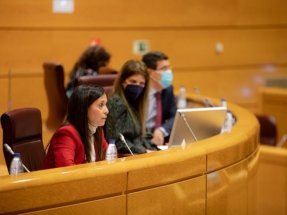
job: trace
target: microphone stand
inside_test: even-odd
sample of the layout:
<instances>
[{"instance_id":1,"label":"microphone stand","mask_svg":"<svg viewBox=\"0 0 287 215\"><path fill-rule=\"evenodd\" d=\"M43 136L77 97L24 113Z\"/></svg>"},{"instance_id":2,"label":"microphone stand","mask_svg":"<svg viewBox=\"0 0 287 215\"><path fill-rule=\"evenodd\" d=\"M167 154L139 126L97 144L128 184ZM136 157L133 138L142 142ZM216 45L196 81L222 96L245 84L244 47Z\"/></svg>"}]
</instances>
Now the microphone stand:
<instances>
[{"instance_id":1,"label":"microphone stand","mask_svg":"<svg viewBox=\"0 0 287 215\"><path fill-rule=\"evenodd\" d=\"M187 121L184 114L180 112L179 113L180 115L183 119L188 128L192 135L196 142L197 141L198 141L194 133L191 128L187 122Z\"/></svg>"},{"instance_id":2,"label":"microphone stand","mask_svg":"<svg viewBox=\"0 0 287 215\"><path fill-rule=\"evenodd\" d=\"M9 152L13 157L14 153L10 146L6 143L5 142L4 146L7 152ZM23 168L27 171L25 172L30 172L26 166L22 163Z\"/></svg>"},{"instance_id":3,"label":"microphone stand","mask_svg":"<svg viewBox=\"0 0 287 215\"><path fill-rule=\"evenodd\" d=\"M217 106L213 104L208 97L204 98L203 99L203 103L204 103L206 107L215 107ZM195 85L193 88L193 89L196 94L202 97L203 97L199 90Z\"/></svg>"},{"instance_id":4,"label":"microphone stand","mask_svg":"<svg viewBox=\"0 0 287 215\"><path fill-rule=\"evenodd\" d=\"M134 155L131 150L127 143L126 142L126 141L124 137L120 132L119 134L120 138L122 142L124 142L127 147L129 151L132 155L133 157Z\"/></svg>"}]
</instances>

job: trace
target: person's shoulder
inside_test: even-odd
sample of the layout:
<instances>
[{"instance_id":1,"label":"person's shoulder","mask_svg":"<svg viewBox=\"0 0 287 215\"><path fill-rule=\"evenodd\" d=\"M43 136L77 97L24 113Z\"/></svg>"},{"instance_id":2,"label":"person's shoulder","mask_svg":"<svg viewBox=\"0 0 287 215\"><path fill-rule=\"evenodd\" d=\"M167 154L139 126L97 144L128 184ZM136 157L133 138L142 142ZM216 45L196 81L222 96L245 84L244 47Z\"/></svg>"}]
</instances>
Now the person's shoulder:
<instances>
[{"instance_id":1,"label":"person's shoulder","mask_svg":"<svg viewBox=\"0 0 287 215\"><path fill-rule=\"evenodd\" d=\"M109 99L107 103L107 106L109 110L109 114L114 115L118 115L120 114L127 109L127 106L123 99L119 96L120 95L115 94L113 95L109 98Z\"/></svg>"},{"instance_id":2,"label":"person's shoulder","mask_svg":"<svg viewBox=\"0 0 287 215\"><path fill-rule=\"evenodd\" d=\"M71 124L67 124L62 126L54 133L53 138L60 138L64 136L69 137L77 142L81 142L81 138L79 133L75 126L74 126Z\"/></svg>"},{"instance_id":3,"label":"person's shoulder","mask_svg":"<svg viewBox=\"0 0 287 215\"><path fill-rule=\"evenodd\" d=\"M173 95L173 85L170 85L170 86L162 90L162 93L172 93Z\"/></svg>"},{"instance_id":4,"label":"person's shoulder","mask_svg":"<svg viewBox=\"0 0 287 215\"><path fill-rule=\"evenodd\" d=\"M59 135L68 135L75 136L73 135L78 134L78 132L76 128L72 125L70 124L66 124L68 125L64 125L59 128L55 133Z\"/></svg>"},{"instance_id":5,"label":"person's shoulder","mask_svg":"<svg viewBox=\"0 0 287 215\"><path fill-rule=\"evenodd\" d=\"M108 104L111 105L122 105L124 104L124 100L117 94L113 94L108 100Z\"/></svg>"}]
</instances>

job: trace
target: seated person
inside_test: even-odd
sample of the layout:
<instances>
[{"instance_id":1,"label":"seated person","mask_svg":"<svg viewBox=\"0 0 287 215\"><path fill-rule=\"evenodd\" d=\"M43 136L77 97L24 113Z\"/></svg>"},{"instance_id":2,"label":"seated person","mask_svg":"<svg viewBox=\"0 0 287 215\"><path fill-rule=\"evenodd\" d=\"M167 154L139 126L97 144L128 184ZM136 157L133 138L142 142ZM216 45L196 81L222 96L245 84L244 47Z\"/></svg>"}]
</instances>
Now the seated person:
<instances>
[{"instance_id":1,"label":"seated person","mask_svg":"<svg viewBox=\"0 0 287 215\"><path fill-rule=\"evenodd\" d=\"M150 78L151 87L149 93L149 103L148 112L146 120L146 126L149 132L153 132L153 137L152 141L158 145L162 145L169 141L169 136L170 136L173 124L177 109L175 98L173 91L173 87L171 84L173 78L171 69L170 64L168 58L164 53L160 52L148 52L143 56L142 61L146 64ZM156 97L158 93L159 98L158 103Z\"/></svg>"},{"instance_id":2,"label":"seated person","mask_svg":"<svg viewBox=\"0 0 287 215\"><path fill-rule=\"evenodd\" d=\"M74 83L77 78L81 76L104 74L116 73L116 71L106 66L109 62L111 55L106 51L104 47L96 45L94 45L86 49L75 64L71 72L70 73L70 80L67 86L66 93L66 94L69 99L74 89Z\"/></svg>"},{"instance_id":3,"label":"seated person","mask_svg":"<svg viewBox=\"0 0 287 215\"><path fill-rule=\"evenodd\" d=\"M102 87L86 85L81 85L75 89L68 103L67 122L59 128L54 134L49 144L49 148L43 164L43 169L46 169L80 164L90 162L100 161L105 159L105 154L108 144L105 139L102 126L104 125L109 112L106 105L107 101L107 97L103 88Z\"/></svg>"},{"instance_id":4,"label":"seated person","mask_svg":"<svg viewBox=\"0 0 287 215\"><path fill-rule=\"evenodd\" d=\"M149 89L149 76L145 64L139 60L128 60L123 66L115 81L113 91L108 101L107 106L110 110L105 127L106 137L109 139L115 139L118 153L130 153L126 145L120 140L119 133L123 135L132 152L136 154L146 153L147 151L157 150L156 145L151 141L152 135L146 133L145 122L147 104L147 100Z\"/></svg>"}]
</instances>

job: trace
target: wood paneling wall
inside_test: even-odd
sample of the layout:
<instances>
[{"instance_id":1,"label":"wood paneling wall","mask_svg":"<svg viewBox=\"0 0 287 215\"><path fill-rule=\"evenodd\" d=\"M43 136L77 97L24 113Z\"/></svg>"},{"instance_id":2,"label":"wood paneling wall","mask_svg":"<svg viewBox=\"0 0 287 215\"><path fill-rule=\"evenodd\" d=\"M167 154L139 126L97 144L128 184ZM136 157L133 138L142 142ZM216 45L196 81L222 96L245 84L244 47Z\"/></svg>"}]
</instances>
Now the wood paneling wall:
<instances>
[{"instance_id":1,"label":"wood paneling wall","mask_svg":"<svg viewBox=\"0 0 287 215\"><path fill-rule=\"evenodd\" d=\"M202 94L217 98L225 97L227 101L236 103L254 112L257 108L257 88L263 86L266 78L273 77L287 77L287 2L283 0L255 0L251 2L243 0L220 0L216 1L208 0L204 1L194 0L173 0L161 1L147 0L143 1L121 0L92 1L88 0L75 0L75 11L71 14L52 14L52 0L0 0L0 88L1 92L0 107L1 113L7 110L7 104L10 97L12 109L27 106L37 107L41 110L44 122L47 116L47 101L43 84L43 74L42 65L44 61L57 61L63 63L67 82L68 74L74 63L80 55L88 46L92 38L100 38L102 43L112 55L110 65L116 69L120 69L124 62L131 58L141 59L140 55L134 55L132 51L133 40L146 39L150 41L151 50L160 50L169 55L174 74L175 93L181 84L185 85L188 92L192 92L195 85L199 88ZM222 43L224 50L220 55L215 52L215 46L218 42ZM8 71L11 71L11 81L8 80Z\"/></svg>"}]
</instances>

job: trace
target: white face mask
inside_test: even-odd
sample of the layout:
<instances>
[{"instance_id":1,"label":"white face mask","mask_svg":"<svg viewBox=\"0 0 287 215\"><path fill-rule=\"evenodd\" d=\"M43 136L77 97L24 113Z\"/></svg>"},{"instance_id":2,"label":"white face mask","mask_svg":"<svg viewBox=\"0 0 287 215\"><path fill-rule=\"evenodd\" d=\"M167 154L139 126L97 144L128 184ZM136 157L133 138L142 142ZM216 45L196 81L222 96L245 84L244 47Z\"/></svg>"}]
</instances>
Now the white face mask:
<instances>
[{"instance_id":1,"label":"white face mask","mask_svg":"<svg viewBox=\"0 0 287 215\"><path fill-rule=\"evenodd\" d=\"M172 82L173 78L172 70L168 69L170 70L166 70L166 71L161 73L161 78L159 82L159 83L164 89L170 86Z\"/></svg>"}]
</instances>

